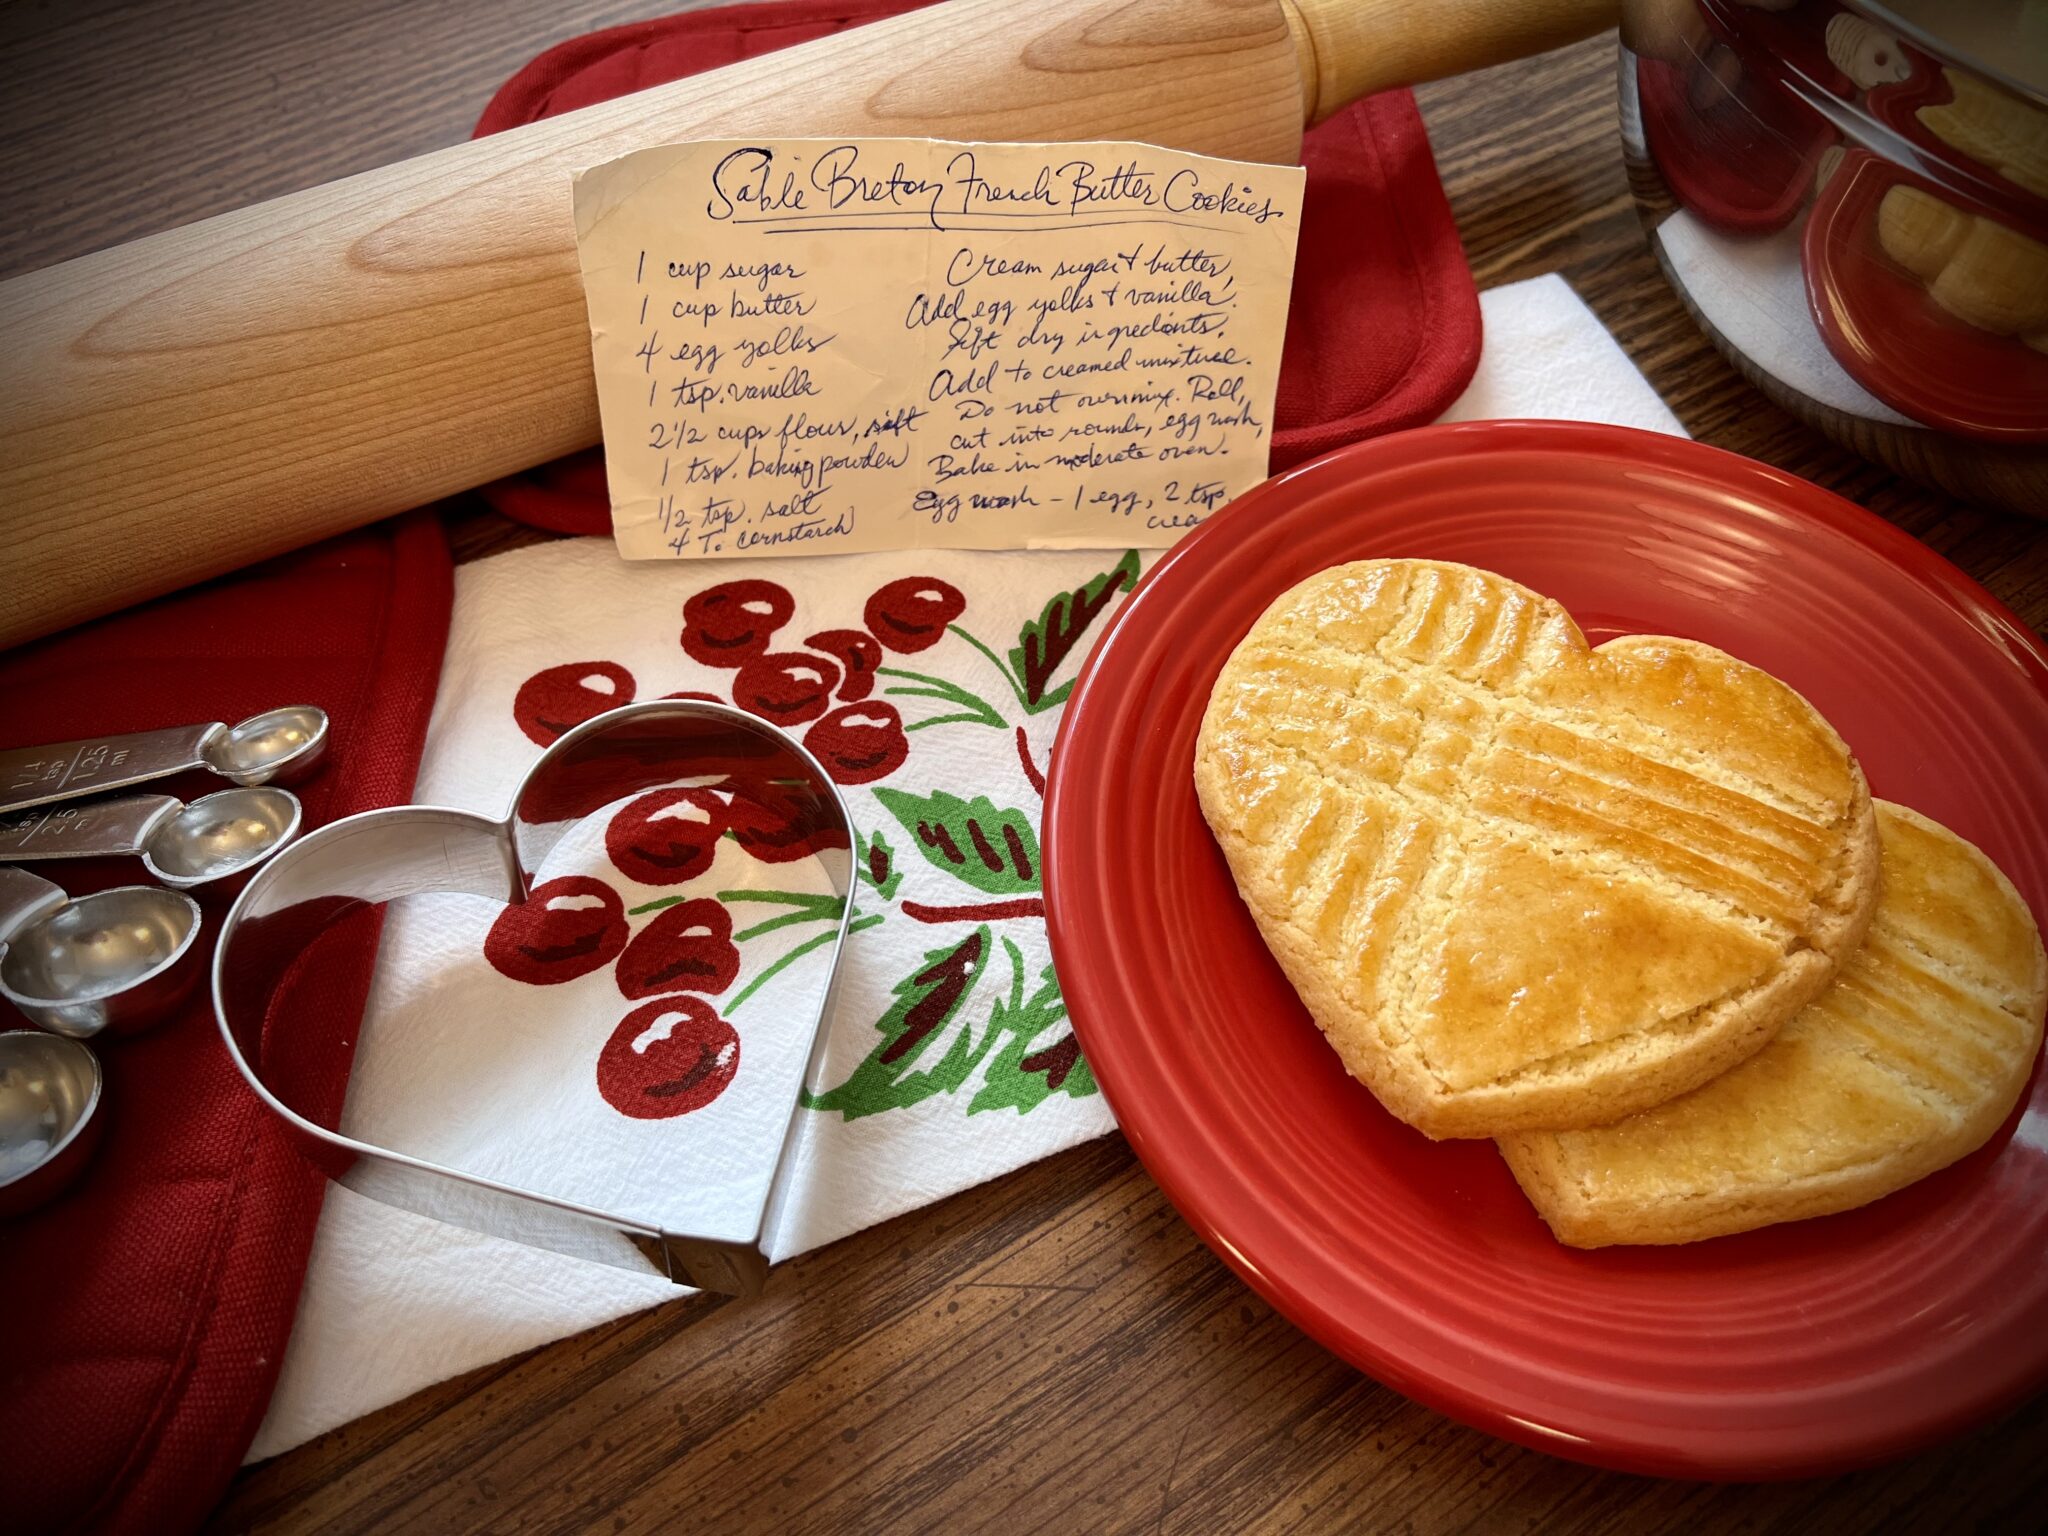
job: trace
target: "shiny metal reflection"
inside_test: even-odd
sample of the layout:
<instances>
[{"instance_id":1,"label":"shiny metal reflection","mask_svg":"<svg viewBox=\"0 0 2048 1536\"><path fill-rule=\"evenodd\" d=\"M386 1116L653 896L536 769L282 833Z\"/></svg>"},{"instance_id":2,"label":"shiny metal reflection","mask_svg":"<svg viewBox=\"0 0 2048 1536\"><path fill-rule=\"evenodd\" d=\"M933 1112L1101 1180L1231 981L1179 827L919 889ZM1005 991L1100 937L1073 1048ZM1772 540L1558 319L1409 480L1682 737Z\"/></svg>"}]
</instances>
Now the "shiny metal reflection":
<instances>
[{"instance_id":1,"label":"shiny metal reflection","mask_svg":"<svg viewBox=\"0 0 2048 1536\"><path fill-rule=\"evenodd\" d=\"M208 768L242 786L297 783L312 773L326 757L330 724L324 711L311 706L290 706L257 714L223 730L209 741L203 752Z\"/></svg>"},{"instance_id":2,"label":"shiny metal reflection","mask_svg":"<svg viewBox=\"0 0 2048 1536\"><path fill-rule=\"evenodd\" d=\"M22 1216L58 1195L78 1176L99 1138L102 1079L96 1056L81 1043L33 1031L0 1031L0 1219Z\"/></svg>"},{"instance_id":3,"label":"shiny metal reflection","mask_svg":"<svg viewBox=\"0 0 2048 1536\"><path fill-rule=\"evenodd\" d=\"M273 854L295 835L302 821L301 803L287 791L265 785L222 790L189 803L155 828L141 854L146 868L168 886L189 887L242 873Z\"/></svg>"},{"instance_id":4,"label":"shiny metal reflection","mask_svg":"<svg viewBox=\"0 0 2048 1536\"><path fill-rule=\"evenodd\" d=\"M160 1021L188 997L201 972L201 911L189 895L155 886L124 886L68 901L60 887L27 872L0 865L0 996L37 1027L80 1040L108 1031L131 1034Z\"/></svg>"},{"instance_id":5,"label":"shiny metal reflection","mask_svg":"<svg viewBox=\"0 0 2048 1536\"><path fill-rule=\"evenodd\" d=\"M501 820L446 807L400 807L347 817L302 837L255 873L226 918L212 971L216 1014L231 1058L252 1089L286 1122L309 1157L337 1180L384 1202L487 1233L617 1266L653 1267L681 1283L740 1295L759 1289L789 1180L801 1088L815 1083L852 904L854 826L836 784L801 743L757 718L720 703L656 699L617 708L564 733L534 764ZM808 1032L807 1064L785 1114L773 1176L744 1236L674 1232L648 1211L606 1211L359 1140L338 1129L340 1099L319 1064L347 1059L354 1040L321 1032L332 1022L284 1008L280 988L323 935L364 908L408 895L459 891L511 903L524 900L545 857L580 818L633 793L713 774L747 779L818 834L818 855L842 904L829 959L831 978L792 1026Z\"/></svg>"}]
</instances>

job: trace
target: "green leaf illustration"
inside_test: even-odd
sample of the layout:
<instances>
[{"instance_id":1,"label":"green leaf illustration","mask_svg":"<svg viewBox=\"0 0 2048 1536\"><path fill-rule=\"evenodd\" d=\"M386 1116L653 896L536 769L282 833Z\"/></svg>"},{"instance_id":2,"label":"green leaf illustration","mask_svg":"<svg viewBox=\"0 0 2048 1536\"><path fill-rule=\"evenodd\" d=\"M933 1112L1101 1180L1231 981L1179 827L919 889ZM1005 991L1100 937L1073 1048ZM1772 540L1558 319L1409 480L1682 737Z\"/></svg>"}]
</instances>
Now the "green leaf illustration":
<instances>
[{"instance_id":1,"label":"green leaf illustration","mask_svg":"<svg viewBox=\"0 0 2048 1536\"><path fill-rule=\"evenodd\" d=\"M1135 549L1127 551L1115 565L1072 591L1058 593L1046 603L1037 619L1025 622L1019 633L1019 644L1009 652L1011 666L1020 684L1025 707L1035 714L1063 702L1073 687L1071 680L1048 693L1048 684L1097 617L1110 607L1117 595L1134 587L1139 575L1139 557Z\"/></svg>"},{"instance_id":2,"label":"green leaf illustration","mask_svg":"<svg viewBox=\"0 0 2048 1536\"><path fill-rule=\"evenodd\" d=\"M930 716L905 724L906 732L934 725L957 722L976 723L999 729L1007 729L1007 723L997 710L978 695L946 679L910 670L890 667L878 667L875 675L916 685L886 687L881 691L888 697L934 698L953 707L953 712Z\"/></svg>"},{"instance_id":3,"label":"green leaf illustration","mask_svg":"<svg viewBox=\"0 0 2048 1536\"><path fill-rule=\"evenodd\" d=\"M803 1099L809 1109L840 1112L847 1121L914 1104L934 1095L956 1091L973 1073L995 1036L986 1030L977 1043L971 1026L949 1029L962 1014L985 969L991 945L990 930L982 925L951 947L927 951L921 968L894 986L895 1002L875 1026L882 1039L840 1085Z\"/></svg>"},{"instance_id":4,"label":"green leaf illustration","mask_svg":"<svg viewBox=\"0 0 2048 1536\"><path fill-rule=\"evenodd\" d=\"M756 974L724 1007L728 1018L765 986L771 979L809 953L833 941L837 934L836 928L813 936L788 950ZM845 930L848 937L884 922L884 914L861 915L857 907ZM758 932L781 924L768 923L753 931Z\"/></svg>"},{"instance_id":5,"label":"green leaf illustration","mask_svg":"<svg viewBox=\"0 0 2048 1536\"><path fill-rule=\"evenodd\" d=\"M983 1083L968 1106L968 1115L1008 1107L1026 1114L1058 1092L1076 1100L1097 1093L1097 1085L1071 1030L1059 1028L1068 1018L1052 966L1042 969L1038 985L1029 998L1023 998L1021 954L1005 939L1012 963L1012 986L1009 1001L998 999L992 1014L988 1038L1002 1040L1001 1048L991 1056Z\"/></svg>"},{"instance_id":6,"label":"green leaf illustration","mask_svg":"<svg viewBox=\"0 0 2048 1536\"><path fill-rule=\"evenodd\" d=\"M914 839L926 861L980 891L993 895L1031 893L1040 890L1040 851L1032 819L1019 809L999 808L985 796L969 802L942 790L920 795L879 786L874 792L881 803Z\"/></svg>"},{"instance_id":7,"label":"green leaf illustration","mask_svg":"<svg viewBox=\"0 0 2048 1536\"><path fill-rule=\"evenodd\" d=\"M859 879L875 889L883 900L893 900L902 878L901 871L895 868L894 851L879 830L870 839L857 832L856 863Z\"/></svg>"}]
</instances>

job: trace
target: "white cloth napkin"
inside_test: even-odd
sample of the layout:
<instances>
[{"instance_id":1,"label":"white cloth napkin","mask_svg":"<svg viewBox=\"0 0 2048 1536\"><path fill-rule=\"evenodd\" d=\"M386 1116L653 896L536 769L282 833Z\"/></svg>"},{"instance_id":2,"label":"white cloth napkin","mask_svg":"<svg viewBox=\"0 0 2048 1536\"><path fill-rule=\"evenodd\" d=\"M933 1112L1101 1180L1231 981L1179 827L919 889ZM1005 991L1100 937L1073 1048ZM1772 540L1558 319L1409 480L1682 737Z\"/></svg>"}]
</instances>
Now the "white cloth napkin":
<instances>
[{"instance_id":1,"label":"white cloth napkin","mask_svg":"<svg viewBox=\"0 0 2048 1536\"><path fill-rule=\"evenodd\" d=\"M863 927L850 938L824 1073L827 1106L803 1112L792 1212L771 1246L778 1257L806 1250L1100 1134L1113 1124L1082 1060L1075 1060L1034 901L1038 788L1058 722L1057 696L1122 596L1123 552L888 554L671 566L619 562L605 540L576 539L525 549L459 569L451 640L415 799L497 813L540 749L518 725L520 685L549 667L589 666L590 690L620 689L622 667L640 698L693 689L731 698L735 674L694 662L678 644L684 598L726 580L772 581L795 605L771 649L797 652L814 633L864 626L866 597L893 580L952 587L965 599L957 628L923 651L886 655L878 689L844 708L894 707L905 725L906 759L883 778L846 790L862 832L882 834L889 871L855 897ZM767 1086L801 1054L784 1025L817 972L800 959L756 995L737 1001L775 958L828 927L795 903L731 895L819 888L806 864L762 865L722 842L712 871L686 887L645 886L607 854L598 818L556 850L541 873L602 879L626 908L721 889L741 935L776 915L793 921L740 940L741 973L708 1002L733 1022L741 1047L729 1089L703 1109L671 1120L636 1120L612 1109L598 1082L596 1059L629 1010L612 965L556 985L533 986L494 970L483 950L497 909L467 897L415 898L390 909L345 1121L356 1134L608 1203L651 1202L680 1222L714 1223L755 1191L773 1147L758 1113ZM265 1458L449 1376L679 1295L667 1282L456 1229L333 1187L323 1209L289 1352L249 1459ZM1561 278L1551 275L1482 295L1486 343L1477 376L1445 420L1517 415L1602 420L1678 434L1679 424ZM1008 655L1051 598L1082 591L1096 615L1030 704ZM965 972L973 984L914 1053L883 1061L907 1006ZM993 858L958 869L919 822L964 830L970 820L990 835ZM659 914L629 917L636 936Z\"/></svg>"}]
</instances>

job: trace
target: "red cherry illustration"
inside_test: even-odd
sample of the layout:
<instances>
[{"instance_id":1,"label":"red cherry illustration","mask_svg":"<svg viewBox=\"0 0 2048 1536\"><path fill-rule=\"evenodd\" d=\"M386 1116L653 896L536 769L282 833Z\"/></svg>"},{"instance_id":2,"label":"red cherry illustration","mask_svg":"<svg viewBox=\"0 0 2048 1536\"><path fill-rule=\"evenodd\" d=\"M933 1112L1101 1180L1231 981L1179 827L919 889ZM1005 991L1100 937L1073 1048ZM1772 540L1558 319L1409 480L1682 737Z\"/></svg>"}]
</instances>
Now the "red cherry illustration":
<instances>
[{"instance_id":1,"label":"red cherry illustration","mask_svg":"<svg viewBox=\"0 0 2048 1536\"><path fill-rule=\"evenodd\" d=\"M514 717L523 733L538 745L548 746L575 726L635 698L636 684L631 672L608 660L568 663L546 669L528 678L518 689L513 706Z\"/></svg>"},{"instance_id":2,"label":"red cherry illustration","mask_svg":"<svg viewBox=\"0 0 2048 1536\"><path fill-rule=\"evenodd\" d=\"M605 882L585 876L563 876L537 886L524 903L502 909L484 942L484 956L496 970L514 980L533 985L551 985L573 980L609 964L627 946L628 928L621 899Z\"/></svg>"},{"instance_id":3,"label":"red cherry illustration","mask_svg":"<svg viewBox=\"0 0 2048 1536\"><path fill-rule=\"evenodd\" d=\"M764 651L775 631L788 621L794 611L794 600L785 588L773 582L745 579L718 584L693 595L683 604L682 648L694 659L712 667L731 668Z\"/></svg>"},{"instance_id":4,"label":"red cherry illustration","mask_svg":"<svg viewBox=\"0 0 2048 1536\"><path fill-rule=\"evenodd\" d=\"M836 663L822 657L799 652L763 654L748 660L741 668L733 686L734 703L774 725L786 727L812 720L825 712L840 673Z\"/></svg>"},{"instance_id":5,"label":"red cherry illustration","mask_svg":"<svg viewBox=\"0 0 2048 1536\"><path fill-rule=\"evenodd\" d=\"M731 941L732 919L725 907L716 900L695 899L664 909L628 944L616 967L615 978L622 993L629 998L644 998L675 991L723 992L737 977L741 956Z\"/></svg>"},{"instance_id":6,"label":"red cherry illustration","mask_svg":"<svg viewBox=\"0 0 2048 1536\"><path fill-rule=\"evenodd\" d=\"M881 663L883 654L879 643L865 631L853 629L838 629L820 632L804 639L805 646L832 656L840 665L843 675L838 692L840 698L849 701L865 699L872 690L875 670Z\"/></svg>"},{"instance_id":7,"label":"red cherry illustration","mask_svg":"<svg viewBox=\"0 0 2048 1536\"><path fill-rule=\"evenodd\" d=\"M721 796L705 788L660 789L638 797L613 815L605 833L606 849L614 865L623 873L645 885L677 885L705 873L715 860L717 840L728 826L728 810Z\"/></svg>"},{"instance_id":8,"label":"red cherry illustration","mask_svg":"<svg viewBox=\"0 0 2048 1536\"><path fill-rule=\"evenodd\" d=\"M909 746L898 711L886 702L874 700L839 706L809 728L803 742L838 783L849 785L865 784L886 777L906 761Z\"/></svg>"},{"instance_id":9,"label":"red cherry illustration","mask_svg":"<svg viewBox=\"0 0 2048 1536\"><path fill-rule=\"evenodd\" d=\"M730 829L745 853L765 863L794 862L828 847L848 847L847 833L814 792L804 785L787 785L773 781L761 781L741 787L728 809Z\"/></svg>"},{"instance_id":10,"label":"red cherry illustration","mask_svg":"<svg viewBox=\"0 0 2048 1536\"><path fill-rule=\"evenodd\" d=\"M864 620L875 638L886 648L904 654L928 649L942 638L947 625L960 616L967 603L958 589L937 578L911 577L887 583L870 596L864 608Z\"/></svg>"},{"instance_id":11,"label":"red cherry illustration","mask_svg":"<svg viewBox=\"0 0 2048 1536\"><path fill-rule=\"evenodd\" d=\"M621 1113L637 1119L669 1119L704 1107L717 1098L731 1082L739 1065L740 1041L736 1031L707 1004L694 996L661 997L633 1009L617 1026L600 1053L596 1071L597 1086L608 1103Z\"/></svg>"}]
</instances>

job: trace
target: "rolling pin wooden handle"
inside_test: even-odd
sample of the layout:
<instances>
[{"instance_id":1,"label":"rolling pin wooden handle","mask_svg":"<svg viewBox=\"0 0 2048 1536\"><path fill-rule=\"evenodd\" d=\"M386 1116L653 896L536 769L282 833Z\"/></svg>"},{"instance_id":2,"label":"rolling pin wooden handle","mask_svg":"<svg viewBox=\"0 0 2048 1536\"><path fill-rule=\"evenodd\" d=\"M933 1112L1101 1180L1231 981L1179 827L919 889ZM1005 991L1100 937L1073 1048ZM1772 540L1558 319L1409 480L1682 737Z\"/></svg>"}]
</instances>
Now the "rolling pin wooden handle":
<instances>
[{"instance_id":1,"label":"rolling pin wooden handle","mask_svg":"<svg viewBox=\"0 0 2048 1536\"><path fill-rule=\"evenodd\" d=\"M734 135L909 135L996 140L1132 139L1246 160L1296 160L1302 126L1360 96L1555 46L1611 24L1616 0L956 0L372 171L0 283L0 535L11 565L0 587L0 646L14 643L529 467L598 440L598 422L567 190L573 171L650 144Z\"/></svg>"},{"instance_id":2,"label":"rolling pin wooden handle","mask_svg":"<svg viewBox=\"0 0 2048 1536\"><path fill-rule=\"evenodd\" d=\"M1352 101L1392 87L1421 83L1539 53L1592 35L1617 24L1621 0L1279 0L1296 44L1301 75L1305 123L1319 122Z\"/></svg>"}]
</instances>

